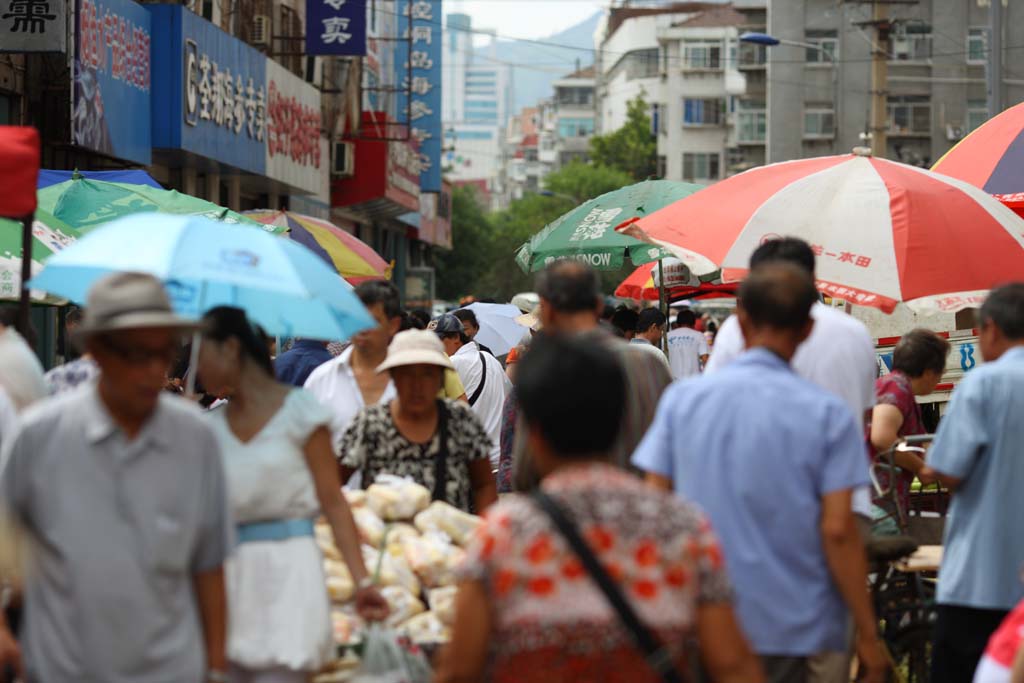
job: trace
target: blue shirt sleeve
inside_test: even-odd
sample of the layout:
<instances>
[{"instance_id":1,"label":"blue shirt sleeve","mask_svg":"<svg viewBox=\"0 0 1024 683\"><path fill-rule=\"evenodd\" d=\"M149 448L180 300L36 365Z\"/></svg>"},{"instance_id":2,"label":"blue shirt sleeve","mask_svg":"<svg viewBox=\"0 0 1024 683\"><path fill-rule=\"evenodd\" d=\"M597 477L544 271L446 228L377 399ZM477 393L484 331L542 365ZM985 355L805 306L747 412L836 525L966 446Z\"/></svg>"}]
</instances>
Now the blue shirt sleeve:
<instances>
[{"instance_id":1,"label":"blue shirt sleeve","mask_svg":"<svg viewBox=\"0 0 1024 683\"><path fill-rule=\"evenodd\" d=\"M674 387L665 391L659 403L657 411L651 425L632 456L631 462L638 469L663 476L674 480L674 455L672 451L672 416L674 412L673 407L678 401Z\"/></svg>"},{"instance_id":2,"label":"blue shirt sleeve","mask_svg":"<svg viewBox=\"0 0 1024 683\"><path fill-rule=\"evenodd\" d=\"M869 464L863 433L853 415L847 406L837 401L829 406L826 430L826 452L820 478L820 491L821 495L868 485L870 481L868 472Z\"/></svg>"},{"instance_id":3,"label":"blue shirt sleeve","mask_svg":"<svg viewBox=\"0 0 1024 683\"><path fill-rule=\"evenodd\" d=\"M984 377L981 370L976 370L977 375L968 375L955 390L947 412L941 421L935 441L926 458L927 464L940 473L962 479L967 477L983 448L989 443L985 423L985 396Z\"/></svg>"}]
</instances>

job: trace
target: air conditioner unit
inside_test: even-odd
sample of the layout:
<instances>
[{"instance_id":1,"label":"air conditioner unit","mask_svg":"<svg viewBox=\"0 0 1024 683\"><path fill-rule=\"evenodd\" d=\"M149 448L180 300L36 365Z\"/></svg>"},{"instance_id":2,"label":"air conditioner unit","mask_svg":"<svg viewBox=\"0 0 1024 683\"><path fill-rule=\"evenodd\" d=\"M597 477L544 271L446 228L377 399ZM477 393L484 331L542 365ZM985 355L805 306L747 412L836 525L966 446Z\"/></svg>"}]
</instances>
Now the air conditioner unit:
<instances>
[{"instance_id":1,"label":"air conditioner unit","mask_svg":"<svg viewBox=\"0 0 1024 683\"><path fill-rule=\"evenodd\" d=\"M355 151L354 144L350 142L337 142L333 145L332 168L332 175L339 177L350 177L354 175L355 171Z\"/></svg>"},{"instance_id":2,"label":"air conditioner unit","mask_svg":"<svg viewBox=\"0 0 1024 683\"><path fill-rule=\"evenodd\" d=\"M249 42L254 45L269 46L270 44L272 32L272 24L271 17L267 15L254 15L252 22L252 28Z\"/></svg>"},{"instance_id":3,"label":"air conditioner unit","mask_svg":"<svg viewBox=\"0 0 1024 683\"><path fill-rule=\"evenodd\" d=\"M960 141L965 135L964 127L947 124L946 131L947 141Z\"/></svg>"}]
</instances>

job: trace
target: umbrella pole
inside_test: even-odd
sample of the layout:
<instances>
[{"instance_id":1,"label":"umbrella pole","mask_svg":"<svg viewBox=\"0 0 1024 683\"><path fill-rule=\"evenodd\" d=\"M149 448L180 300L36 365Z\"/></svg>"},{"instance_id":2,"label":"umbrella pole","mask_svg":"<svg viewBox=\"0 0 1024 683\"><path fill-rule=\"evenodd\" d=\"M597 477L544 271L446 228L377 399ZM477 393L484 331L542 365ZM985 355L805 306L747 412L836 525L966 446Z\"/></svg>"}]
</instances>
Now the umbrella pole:
<instances>
[{"instance_id":1,"label":"umbrella pole","mask_svg":"<svg viewBox=\"0 0 1024 683\"><path fill-rule=\"evenodd\" d=\"M20 334L25 338L29 338L30 318L30 291L27 283L31 278L32 246L32 226L34 219L34 213L22 217L22 261L19 305L18 326Z\"/></svg>"},{"instance_id":2,"label":"umbrella pole","mask_svg":"<svg viewBox=\"0 0 1024 683\"><path fill-rule=\"evenodd\" d=\"M198 363L201 340L201 333L197 331L193 333L188 370L188 375L186 384L185 395L190 398L195 394L196 380L198 372Z\"/></svg>"},{"instance_id":3,"label":"umbrella pole","mask_svg":"<svg viewBox=\"0 0 1024 683\"><path fill-rule=\"evenodd\" d=\"M659 307L668 320L668 312L667 297L664 280L663 259L659 259L658 263L659 279ZM661 350L667 354L667 340L666 333L664 329L661 338Z\"/></svg>"}]
</instances>

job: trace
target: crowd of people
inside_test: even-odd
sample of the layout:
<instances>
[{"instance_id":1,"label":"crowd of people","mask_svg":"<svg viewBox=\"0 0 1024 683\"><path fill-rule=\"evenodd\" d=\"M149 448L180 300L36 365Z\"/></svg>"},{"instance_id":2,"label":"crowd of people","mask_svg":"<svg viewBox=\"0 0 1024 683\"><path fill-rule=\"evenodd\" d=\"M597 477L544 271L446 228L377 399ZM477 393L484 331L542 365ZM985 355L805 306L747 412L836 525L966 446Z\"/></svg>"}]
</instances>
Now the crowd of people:
<instances>
[{"instance_id":1,"label":"crowd of people","mask_svg":"<svg viewBox=\"0 0 1024 683\"><path fill-rule=\"evenodd\" d=\"M358 532L342 488L365 488L383 474L410 478L440 500L484 518L460 569L452 639L436 660L437 682L644 682L693 680L837 683L849 680L854 658L865 681L884 681L890 666L869 591L865 544L871 533L891 533L916 479L953 492L938 586L932 681L1022 681L1024 526L1017 497L1024 474L1024 283L995 289L978 313L983 364L961 381L928 454L898 451L894 470L878 467L874 496L869 473L902 438L927 431L915 397L933 392L946 366L949 342L923 328L905 334L893 352L893 372L878 378L874 343L863 323L821 302L814 284L815 258L809 244L789 238L767 241L754 252L732 316L718 329L686 307L669 319L659 308L606 310L597 274L580 261L556 261L536 278L537 306L523 306L530 332L506 356L476 342L482 323L469 307L439 316L402 310L398 290L389 281L364 282L355 291L376 324L340 346L327 340L296 340L275 358L266 335L238 308L216 307L198 323L177 317L159 281L133 272L110 276L96 283L83 310L69 312L66 327L83 355L45 374L29 347L8 325L0 329L0 491L5 509L31 541L28 572L3 571L0 659L32 681L191 681L264 683L306 681L333 656L328 603L312 520L323 516L354 580L356 609L367 622L383 620L389 608L364 564ZM200 397L175 396L191 383L200 388ZM194 331L202 336L196 353L185 342Z\"/></svg>"}]
</instances>

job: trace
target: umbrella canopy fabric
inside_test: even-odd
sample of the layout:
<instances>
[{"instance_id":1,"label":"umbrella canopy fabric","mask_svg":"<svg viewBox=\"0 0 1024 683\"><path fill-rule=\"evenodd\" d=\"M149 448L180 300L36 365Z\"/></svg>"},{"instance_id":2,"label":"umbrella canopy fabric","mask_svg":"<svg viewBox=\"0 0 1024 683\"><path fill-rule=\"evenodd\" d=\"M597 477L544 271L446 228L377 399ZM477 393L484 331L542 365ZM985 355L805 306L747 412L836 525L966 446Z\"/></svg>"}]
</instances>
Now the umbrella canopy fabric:
<instances>
[{"instance_id":1,"label":"umbrella canopy fabric","mask_svg":"<svg viewBox=\"0 0 1024 683\"><path fill-rule=\"evenodd\" d=\"M177 312L195 319L214 306L225 305L244 308L249 316L272 335L341 340L376 324L347 283L305 247L254 227L216 223L203 217L150 214L126 217L92 231L50 259L31 286L82 304L96 280L112 272L131 271L149 273L164 282Z\"/></svg>"},{"instance_id":2,"label":"umbrella canopy fabric","mask_svg":"<svg viewBox=\"0 0 1024 683\"><path fill-rule=\"evenodd\" d=\"M669 299L692 295L696 291L702 289L699 294L708 294L722 292L730 293L735 290L735 285L721 283L720 272L699 276L692 273L683 263L674 257L662 260L662 269L666 275L666 292ZM614 293L615 297L639 300L658 300L660 296L658 261L641 265L617 287Z\"/></svg>"},{"instance_id":3,"label":"umbrella canopy fabric","mask_svg":"<svg viewBox=\"0 0 1024 683\"><path fill-rule=\"evenodd\" d=\"M93 180L86 178L75 178L39 190L37 194L40 208L82 232L124 216L147 212L159 212L172 214L201 216L225 223L259 224L249 218L208 201L174 191L155 188L149 186ZM275 233L282 233L286 229L275 226L266 228ZM140 230L145 228L144 222L135 224Z\"/></svg>"},{"instance_id":4,"label":"umbrella canopy fabric","mask_svg":"<svg viewBox=\"0 0 1024 683\"><path fill-rule=\"evenodd\" d=\"M44 261L81 237L79 232L43 211L36 210L32 227L32 271L34 276L42 269ZM0 300L15 300L19 297L21 277L22 241L22 224L16 221L0 219ZM58 297L46 296L43 291L31 291L32 300L43 303L60 303L64 301Z\"/></svg>"},{"instance_id":5,"label":"umbrella canopy fabric","mask_svg":"<svg viewBox=\"0 0 1024 683\"><path fill-rule=\"evenodd\" d=\"M616 226L650 214L701 189L700 185L662 180L649 180L616 190L587 201L549 224L519 249L516 260L521 269L527 273L540 270L555 260L563 258L581 259L597 269L612 270L622 269L627 252L634 265L656 260L670 254L615 231Z\"/></svg>"},{"instance_id":6,"label":"umbrella canopy fabric","mask_svg":"<svg viewBox=\"0 0 1024 683\"><path fill-rule=\"evenodd\" d=\"M523 315L521 310L516 306L509 304L496 304L474 303L463 308L474 312L480 327L479 331L475 338L477 342L489 348L495 356L504 356L521 341L530 328L516 321Z\"/></svg>"},{"instance_id":7,"label":"umbrella canopy fabric","mask_svg":"<svg viewBox=\"0 0 1024 683\"><path fill-rule=\"evenodd\" d=\"M1000 197L1024 192L1024 102L1008 109L988 121L969 134L948 152L933 166L932 170L964 181Z\"/></svg>"},{"instance_id":8,"label":"umbrella canopy fabric","mask_svg":"<svg viewBox=\"0 0 1024 683\"><path fill-rule=\"evenodd\" d=\"M631 234L670 249L698 274L723 268L723 281L736 281L744 276L750 254L765 240L782 235L798 237L810 243L817 256L818 288L833 297L891 312L901 300L917 311L954 311L978 305L992 286L1017 279L1024 270L1024 223L1013 212L976 186L923 169L861 155L842 155L786 162L753 169L715 184L623 229Z\"/></svg>"},{"instance_id":9,"label":"umbrella canopy fabric","mask_svg":"<svg viewBox=\"0 0 1024 683\"><path fill-rule=\"evenodd\" d=\"M41 169L38 176L37 188L42 189L49 186L77 178L84 178L108 182L144 185L158 189L163 189L161 185L145 171L136 169L109 171L73 171Z\"/></svg>"},{"instance_id":10,"label":"umbrella canopy fabric","mask_svg":"<svg viewBox=\"0 0 1024 683\"><path fill-rule=\"evenodd\" d=\"M351 234L325 220L293 212L270 210L245 211L245 216L265 225L271 225L287 229L289 237L310 249L339 274L353 285L372 279L391 279L391 266L369 246Z\"/></svg>"}]
</instances>

